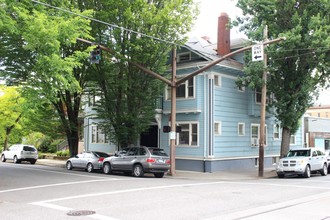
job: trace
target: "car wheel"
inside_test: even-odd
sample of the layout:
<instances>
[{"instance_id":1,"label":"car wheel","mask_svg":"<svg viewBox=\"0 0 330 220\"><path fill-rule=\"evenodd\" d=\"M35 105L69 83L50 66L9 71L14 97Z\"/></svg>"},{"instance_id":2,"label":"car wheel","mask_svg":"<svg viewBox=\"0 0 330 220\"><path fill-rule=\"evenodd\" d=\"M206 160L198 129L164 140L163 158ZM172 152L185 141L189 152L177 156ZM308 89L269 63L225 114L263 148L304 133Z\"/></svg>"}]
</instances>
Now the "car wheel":
<instances>
[{"instance_id":1,"label":"car wheel","mask_svg":"<svg viewBox=\"0 0 330 220\"><path fill-rule=\"evenodd\" d=\"M13 162L16 163L20 163L20 159L19 161L16 155L15 155L13 159Z\"/></svg>"},{"instance_id":2,"label":"car wheel","mask_svg":"<svg viewBox=\"0 0 330 220\"><path fill-rule=\"evenodd\" d=\"M282 173L277 173L278 178L284 178L284 174Z\"/></svg>"},{"instance_id":3,"label":"car wheel","mask_svg":"<svg viewBox=\"0 0 330 220\"><path fill-rule=\"evenodd\" d=\"M6 162L6 159L4 153L1 157L1 161L4 162Z\"/></svg>"},{"instance_id":4,"label":"car wheel","mask_svg":"<svg viewBox=\"0 0 330 220\"><path fill-rule=\"evenodd\" d=\"M320 171L322 176L326 176L328 173L328 169L326 164L324 164L323 167L324 168Z\"/></svg>"},{"instance_id":5,"label":"car wheel","mask_svg":"<svg viewBox=\"0 0 330 220\"><path fill-rule=\"evenodd\" d=\"M164 173L154 173L154 176L157 178L162 178L164 175Z\"/></svg>"},{"instance_id":6,"label":"car wheel","mask_svg":"<svg viewBox=\"0 0 330 220\"><path fill-rule=\"evenodd\" d=\"M103 173L108 174L112 173L111 172L111 167L110 163L107 162L103 164Z\"/></svg>"},{"instance_id":7,"label":"car wheel","mask_svg":"<svg viewBox=\"0 0 330 220\"><path fill-rule=\"evenodd\" d=\"M305 169L304 176L305 178L309 178L311 176L311 172L310 167L308 164Z\"/></svg>"},{"instance_id":8,"label":"car wheel","mask_svg":"<svg viewBox=\"0 0 330 220\"><path fill-rule=\"evenodd\" d=\"M73 167L71 162L69 160L66 164L67 171L68 170L72 170Z\"/></svg>"},{"instance_id":9,"label":"car wheel","mask_svg":"<svg viewBox=\"0 0 330 220\"><path fill-rule=\"evenodd\" d=\"M34 160L30 161L31 164L35 164L36 162L36 160Z\"/></svg>"},{"instance_id":10,"label":"car wheel","mask_svg":"<svg viewBox=\"0 0 330 220\"><path fill-rule=\"evenodd\" d=\"M92 163L88 163L87 165L87 169L86 167L87 172L90 172L88 173L93 172L94 168L93 169L93 164Z\"/></svg>"},{"instance_id":11,"label":"car wheel","mask_svg":"<svg viewBox=\"0 0 330 220\"><path fill-rule=\"evenodd\" d=\"M132 171L133 175L133 176L137 177L141 177L145 174L144 173L143 169L141 165L138 164L134 166L133 169L133 173Z\"/></svg>"}]
</instances>

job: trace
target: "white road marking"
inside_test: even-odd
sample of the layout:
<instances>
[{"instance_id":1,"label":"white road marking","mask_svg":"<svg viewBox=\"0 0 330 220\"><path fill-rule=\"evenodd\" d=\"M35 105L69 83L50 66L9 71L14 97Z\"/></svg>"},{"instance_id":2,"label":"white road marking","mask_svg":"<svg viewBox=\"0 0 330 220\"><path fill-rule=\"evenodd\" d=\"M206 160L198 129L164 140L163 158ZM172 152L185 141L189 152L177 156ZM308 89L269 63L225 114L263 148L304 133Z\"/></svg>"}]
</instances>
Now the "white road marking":
<instances>
[{"instance_id":1,"label":"white road marking","mask_svg":"<svg viewBox=\"0 0 330 220\"><path fill-rule=\"evenodd\" d=\"M107 178L103 178L105 179L91 180L81 181L69 182L53 184L42 185L27 187L19 188L4 190L0 191L0 193L4 193L18 191L28 190L42 188L53 187L58 186L71 185L85 183L99 182L108 181L120 181L125 179Z\"/></svg>"}]
</instances>

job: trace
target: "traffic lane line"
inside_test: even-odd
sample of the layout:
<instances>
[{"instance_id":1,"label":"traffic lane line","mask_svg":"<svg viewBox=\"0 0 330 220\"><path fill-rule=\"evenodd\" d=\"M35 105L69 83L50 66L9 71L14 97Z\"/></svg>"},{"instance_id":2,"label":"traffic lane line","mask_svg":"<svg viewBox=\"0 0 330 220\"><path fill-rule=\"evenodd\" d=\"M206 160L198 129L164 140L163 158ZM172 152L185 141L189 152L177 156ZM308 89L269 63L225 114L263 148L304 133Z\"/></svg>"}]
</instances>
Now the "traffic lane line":
<instances>
[{"instance_id":1,"label":"traffic lane line","mask_svg":"<svg viewBox=\"0 0 330 220\"><path fill-rule=\"evenodd\" d=\"M57 205L50 204L52 203L71 200L88 198L93 197L110 195L127 193L143 191L175 188L182 187L202 186L206 185L225 184L250 185L263 185L281 187L291 187L295 188L297 187L301 188L324 189L329 190L330 187L322 187L304 186L300 186L284 184L275 184L260 182L248 182L250 183L234 181L236 182L224 181L219 181L215 182L205 182L201 183L181 184L168 185L151 187L143 187L131 189L120 190L108 192L95 193L73 196L59 198L47 200L30 203L28 204L39 206L46 207L59 210L74 210L68 207ZM268 206L268 205L236 213L234 214L241 216L248 216L252 213L256 213L258 211L264 212L268 211L272 211L274 208L278 209L283 208L288 205L293 205L298 202L305 201L305 202L330 196L330 192L326 194L314 195L301 198L299 200L295 200L295 199L276 204L275 206ZM109 219L115 219L110 216ZM229 214L227 217L231 217ZM101 215L103 217L108 217ZM221 215L217 217L222 217Z\"/></svg>"}]
</instances>

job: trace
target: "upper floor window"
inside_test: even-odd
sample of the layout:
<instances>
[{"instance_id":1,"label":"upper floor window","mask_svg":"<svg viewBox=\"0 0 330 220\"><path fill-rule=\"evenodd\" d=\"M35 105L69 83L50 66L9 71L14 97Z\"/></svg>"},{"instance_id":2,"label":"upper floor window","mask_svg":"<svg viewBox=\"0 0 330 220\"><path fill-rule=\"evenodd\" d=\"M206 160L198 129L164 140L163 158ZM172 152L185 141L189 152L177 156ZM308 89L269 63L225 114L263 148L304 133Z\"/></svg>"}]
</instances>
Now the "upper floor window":
<instances>
[{"instance_id":1,"label":"upper floor window","mask_svg":"<svg viewBox=\"0 0 330 220\"><path fill-rule=\"evenodd\" d=\"M217 75L214 75L214 84L215 86L219 86L220 88L221 84L221 76Z\"/></svg>"},{"instance_id":2,"label":"upper floor window","mask_svg":"<svg viewBox=\"0 0 330 220\"><path fill-rule=\"evenodd\" d=\"M179 99L183 99L194 98L194 78L192 78L179 85L176 89L176 97ZM171 87L169 86L167 86L167 89L166 100L170 100L171 98Z\"/></svg>"},{"instance_id":3,"label":"upper floor window","mask_svg":"<svg viewBox=\"0 0 330 220\"><path fill-rule=\"evenodd\" d=\"M221 123L222 122L218 121L214 123L214 134L217 135L221 135L222 131L221 127Z\"/></svg>"},{"instance_id":4,"label":"upper floor window","mask_svg":"<svg viewBox=\"0 0 330 220\"><path fill-rule=\"evenodd\" d=\"M291 135L290 138L290 145L295 145L296 143L296 136L295 135Z\"/></svg>"},{"instance_id":5,"label":"upper floor window","mask_svg":"<svg viewBox=\"0 0 330 220\"><path fill-rule=\"evenodd\" d=\"M187 52L183 53L179 53L177 56L177 61L178 63L188 61L192 60L191 59L191 54L190 52Z\"/></svg>"},{"instance_id":6,"label":"upper floor window","mask_svg":"<svg viewBox=\"0 0 330 220\"><path fill-rule=\"evenodd\" d=\"M274 128L273 133L273 138L276 139L280 139L280 125L279 124L275 124L273 130Z\"/></svg>"},{"instance_id":7,"label":"upper floor window","mask_svg":"<svg viewBox=\"0 0 330 220\"><path fill-rule=\"evenodd\" d=\"M261 104L262 94L262 89L257 88L256 90L255 88L255 101L257 104ZM266 100L266 104L268 104L270 100L269 94L268 96L267 94Z\"/></svg>"},{"instance_id":8,"label":"upper floor window","mask_svg":"<svg viewBox=\"0 0 330 220\"><path fill-rule=\"evenodd\" d=\"M245 134L245 123L238 123L238 136L244 136Z\"/></svg>"},{"instance_id":9,"label":"upper floor window","mask_svg":"<svg viewBox=\"0 0 330 220\"><path fill-rule=\"evenodd\" d=\"M196 123L178 123L178 127L179 125L181 128L181 132L179 133L177 133L178 138L177 139L177 145L192 146L197 146L198 144L198 124Z\"/></svg>"},{"instance_id":10,"label":"upper floor window","mask_svg":"<svg viewBox=\"0 0 330 220\"><path fill-rule=\"evenodd\" d=\"M91 142L94 143L106 143L107 141L106 135L102 128L101 127L96 125L93 125L91 126L92 130L92 138Z\"/></svg>"}]
</instances>

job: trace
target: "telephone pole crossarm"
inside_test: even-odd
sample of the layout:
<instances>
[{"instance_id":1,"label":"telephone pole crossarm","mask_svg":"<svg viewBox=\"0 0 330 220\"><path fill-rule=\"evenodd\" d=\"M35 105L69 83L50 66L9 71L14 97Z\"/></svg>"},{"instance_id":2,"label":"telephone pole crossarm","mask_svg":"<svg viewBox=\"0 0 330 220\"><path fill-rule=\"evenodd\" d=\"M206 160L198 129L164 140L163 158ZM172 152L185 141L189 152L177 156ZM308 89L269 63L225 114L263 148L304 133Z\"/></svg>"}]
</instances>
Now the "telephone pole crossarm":
<instances>
[{"instance_id":1,"label":"telephone pole crossarm","mask_svg":"<svg viewBox=\"0 0 330 220\"><path fill-rule=\"evenodd\" d=\"M218 59L203 67L196 71L181 79L177 81L176 85L179 85L183 83L193 77L199 74L217 64L224 60L237 54L243 52L252 48L254 46L252 45L245 47L237 50L233 52L229 53ZM281 37L273 40L262 42L261 44L265 45L279 42L287 39L285 37Z\"/></svg>"}]
</instances>

